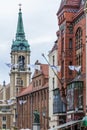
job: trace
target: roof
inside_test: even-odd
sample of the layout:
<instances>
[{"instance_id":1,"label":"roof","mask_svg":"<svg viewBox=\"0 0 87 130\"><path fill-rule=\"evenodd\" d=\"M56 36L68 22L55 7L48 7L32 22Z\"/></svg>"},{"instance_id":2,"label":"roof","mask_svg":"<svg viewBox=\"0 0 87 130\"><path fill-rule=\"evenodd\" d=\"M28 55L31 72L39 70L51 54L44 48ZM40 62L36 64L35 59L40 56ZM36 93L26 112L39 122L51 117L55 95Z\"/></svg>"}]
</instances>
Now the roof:
<instances>
[{"instance_id":1,"label":"roof","mask_svg":"<svg viewBox=\"0 0 87 130\"><path fill-rule=\"evenodd\" d=\"M30 51L30 48L28 47L30 47L27 40L25 38L24 25L23 27L22 13L20 8L19 11L18 18L17 29L15 42L14 40L11 48L12 51Z\"/></svg>"},{"instance_id":2,"label":"roof","mask_svg":"<svg viewBox=\"0 0 87 130\"><path fill-rule=\"evenodd\" d=\"M18 97L28 94L32 92L32 81L29 86L21 91L19 95L18 96Z\"/></svg>"},{"instance_id":3,"label":"roof","mask_svg":"<svg viewBox=\"0 0 87 130\"><path fill-rule=\"evenodd\" d=\"M32 84L33 86L32 81L29 86L27 88L23 89L22 90L20 93L17 97L20 97L31 93L34 92L48 88L48 84L49 85L47 81L46 85L45 83L43 87L38 90L33 90L32 88Z\"/></svg>"}]
</instances>

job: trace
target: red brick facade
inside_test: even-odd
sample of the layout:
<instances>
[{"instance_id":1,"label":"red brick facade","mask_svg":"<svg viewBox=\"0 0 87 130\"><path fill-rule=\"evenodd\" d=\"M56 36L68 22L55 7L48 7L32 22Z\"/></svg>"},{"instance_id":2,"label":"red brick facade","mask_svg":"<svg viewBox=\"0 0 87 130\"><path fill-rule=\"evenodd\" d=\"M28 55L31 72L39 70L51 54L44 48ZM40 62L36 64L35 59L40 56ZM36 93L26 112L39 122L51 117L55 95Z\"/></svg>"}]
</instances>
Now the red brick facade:
<instances>
[{"instance_id":1,"label":"red brick facade","mask_svg":"<svg viewBox=\"0 0 87 130\"><path fill-rule=\"evenodd\" d=\"M65 122L69 121L74 120L82 119L85 114L86 110L86 105L85 101L86 97L86 45L86 20L84 10L84 3L80 0L61 0L60 8L59 9L57 13L59 29L57 32L58 40L57 39L58 47L58 63L61 67L61 71L62 72L58 73L58 78L59 77L61 82L60 82L58 82L58 86L60 91L64 89L65 93L61 93L61 97L66 95L66 100L64 100L65 97L62 98L64 103L66 103L66 113L61 113L60 116L58 114L59 119L63 119L67 120ZM40 114L40 122L41 130L47 130L49 126L49 120L48 113L49 109L48 107L49 103L48 94L48 86L49 88L48 81L48 65L40 64L40 71L36 70L35 71L33 76L31 85L18 96L17 99L18 105L17 103L18 109L18 117L17 126L20 128L32 128L32 125L34 121L33 118L33 114L34 110L38 110ZM75 69L70 71L69 66L73 66L76 67L81 66L81 71L79 72L78 73ZM25 100L28 101L24 104L20 105L19 102L21 100ZM44 119L43 114L43 113L44 111L46 115ZM62 81L63 85L62 87L61 84Z\"/></svg>"},{"instance_id":2,"label":"red brick facade","mask_svg":"<svg viewBox=\"0 0 87 130\"><path fill-rule=\"evenodd\" d=\"M67 110L67 112L73 111L71 115L70 113L70 120L76 120L78 116L78 119L83 117L83 116L85 112L85 96L86 88L85 90L86 85L85 81L86 79L85 75L86 71L86 49L85 51L86 45L85 47L86 39L86 20L84 10L84 3L80 0L62 0L60 6L60 7L57 13L59 29L57 32L58 40L58 64L61 65L61 72L57 75L61 78L59 79L62 79L64 88L66 88L65 90L66 96L67 94L67 85L71 83L72 82L77 83L77 81L83 81L83 84L85 85L82 86L83 90L83 109L79 110L77 115L76 110L78 107L78 103L77 104L77 105L74 104L72 110ZM77 66L81 66L81 72L78 78L75 77L77 77L77 73L74 69L74 71L71 71L69 68L70 65ZM74 92L74 98L75 102L74 103L79 101L76 101L80 99L79 98L77 99L76 95ZM61 86L59 83L59 87L61 91ZM74 88L77 89L75 84L74 83ZM75 92L77 92L79 91L73 90Z\"/></svg>"},{"instance_id":3,"label":"red brick facade","mask_svg":"<svg viewBox=\"0 0 87 130\"><path fill-rule=\"evenodd\" d=\"M49 126L49 122L47 121L49 121L48 112L49 108L48 110L48 95L49 97L48 92L48 65L44 64L39 64L40 66L40 70L35 70L34 74L32 78L32 83L24 90L23 90L17 98L17 107L18 113L17 118L18 116L17 120L17 124L18 128L32 128L32 126L34 122L33 115L33 113L36 109L40 114L40 126L41 130L47 130ZM20 102L21 100L27 102L20 104ZM45 117L43 116L43 112L45 112Z\"/></svg>"}]
</instances>

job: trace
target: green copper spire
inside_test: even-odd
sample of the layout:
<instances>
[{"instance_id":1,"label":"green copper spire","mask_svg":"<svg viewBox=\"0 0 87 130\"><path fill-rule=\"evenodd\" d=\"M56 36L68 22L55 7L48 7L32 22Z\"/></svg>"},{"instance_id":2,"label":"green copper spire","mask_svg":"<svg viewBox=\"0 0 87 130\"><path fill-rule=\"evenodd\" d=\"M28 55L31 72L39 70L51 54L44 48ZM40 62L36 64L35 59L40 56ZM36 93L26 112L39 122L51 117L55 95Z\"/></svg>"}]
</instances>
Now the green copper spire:
<instances>
[{"instance_id":1,"label":"green copper spire","mask_svg":"<svg viewBox=\"0 0 87 130\"><path fill-rule=\"evenodd\" d=\"M23 38L25 38L25 36L23 24L22 15L21 8L20 6L19 11L18 22L17 26L16 39Z\"/></svg>"},{"instance_id":2,"label":"green copper spire","mask_svg":"<svg viewBox=\"0 0 87 130\"><path fill-rule=\"evenodd\" d=\"M16 34L15 41L14 40L11 48L12 51L30 51L30 47L27 40L25 39L25 35L24 30L22 17L21 6L19 9L18 17L17 30Z\"/></svg>"}]
</instances>

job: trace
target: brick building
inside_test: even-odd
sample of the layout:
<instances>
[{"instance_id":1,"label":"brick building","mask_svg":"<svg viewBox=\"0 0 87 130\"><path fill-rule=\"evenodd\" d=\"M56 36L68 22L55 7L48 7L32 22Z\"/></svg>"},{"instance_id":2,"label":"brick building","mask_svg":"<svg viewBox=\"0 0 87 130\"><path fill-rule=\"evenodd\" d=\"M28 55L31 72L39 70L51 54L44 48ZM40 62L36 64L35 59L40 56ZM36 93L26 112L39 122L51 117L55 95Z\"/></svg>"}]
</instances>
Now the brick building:
<instances>
[{"instance_id":1,"label":"brick building","mask_svg":"<svg viewBox=\"0 0 87 130\"><path fill-rule=\"evenodd\" d=\"M58 22L59 30L57 31L58 41L57 39L58 49L58 65L62 66L61 67L61 71L62 72L58 73L58 77L62 80L58 81L58 87L60 91L61 97L64 103L66 99L66 101L65 106L66 104L66 111L65 116L66 122L69 121L82 119L86 112L86 70L86 21L86 16L84 10L85 4L85 0L61 0L61 3L57 13ZM79 129L79 127L78 125L74 125L76 126L72 129ZM60 113L59 117L62 116L62 113L58 112L55 114L59 114ZM61 118L64 119L64 117Z\"/></svg>"},{"instance_id":2,"label":"brick building","mask_svg":"<svg viewBox=\"0 0 87 130\"><path fill-rule=\"evenodd\" d=\"M26 89L22 90L22 91L18 97L17 98L17 111L18 109L17 114L18 112L17 120L17 124L18 128L32 128L32 125L34 121L33 117L33 113L36 109L40 114L40 126L41 130L47 130L49 126L49 117L48 113L49 111L48 107L49 109L48 99L49 95L48 94L48 65L44 64L38 63L38 66L40 66L40 70L38 70L36 69L32 77L32 81L31 83ZM20 101L27 101L24 103L20 104Z\"/></svg>"},{"instance_id":3,"label":"brick building","mask_svg":"<svg viewBox=\"0 0 87 130\"><path fill-rule=\"evenodd\" d=\"M30 84L31 74L31 70L26 66L30 64L30 47L27 40L25 39L25 35L23 25L21 7L19 10L18 19L18 24L17 29L16 38L12 45L11 52L11 63L16 65L17 63L20 67L11 68L10 75L10 88L9 90L9 86L7 91L10 91L9 98L5 98L7 99L12 98L17 96L17 114L16 111L15 104L11 107L13 111L12 110L13 118L12 116L12 121L8 128L14 123L18 123L16 124L18 128L32 128L33 120L33 114L34 110L37 110L40 114L40 120L41 130L47 130L49 127L49 123L51 127L55 127L66 122L78 121L78 120L82 119L85 114L86 114L87 96L87 78L86 80L87 74L87 66L86 68L87 60L87 54L86 50L87 50L86 42L87 34L86 35L87 30L87 26L86 15L87 7L85 7L85 4L86 0L61 0L60 8L59 8L57 13L58 23L59 29L56 34L57 34L58 38L55 45L58 47L53 50L53 48L49 55L49 62L54 65L58 65L61 66L61 70L58 74L58 78L51 72L51 68L48 76L48 65L42 64L37 62L38 65L40 65L40 70L35 70L34 74L32 78L32 82ZM70 124L73 125L71 129L79 130L79 124L74 124ZM18 94L22 88L22 90L19 96ZM50 116L52 120L48 121ZM51 89L52 93L50 93L50 91L47 91ZM0 96L4 95L3 94L2 91ZM53 105L52 109L48 108L50 107ZM1 121L0 120L0 125L2 125ZM50 79L48 84L48 81L49 77ZM68 127L67 123L65 127ZM54 61L54 56L55 58L55 64ZM55 81L55 86L54 83L54 79ZM53 95L53 99L52 101L52 97ZM50 102L50 98L51 96L51 100ZM7 126L4 127L7 128ZM53 117L55 116L56 118Z\"/></svg>"},{"instance_id":4,"label":"brick building","mask_svg":"<svg viewBox=\"0 0 87 130\"><path fill-rule=\"evenodd\" d=\"M12 114L10 110L11 110L11 106L7 104L7 102L5 101L9 100L10 96L10 84L6 85L4 81L2 87L1 85L0 94L0 129L7 128L8 130L11 126L11 118Z\"/></svg>"},{"instance_id":5,"label":"brick building","mask_svg":"<svg viewBox=\"0 0 87 130\"><path fill-rule=\"evenodd\" d=\"M16 101L16 96L19 94L20 90L25 88L25 86L28 86L30 82L31 78L31 71L28 66L30 63L30 45L29 45L27 40L26 39L24 29L22 15L21 7L19 7L18 19L16 35L14 40L12 42L11 51L10 56L11 54L10 73L10 81L9 85L3 86L2 90L1 88L0 91L0 99L2 99L3 103L0 102L0 128L3 129L9 129L13 130L16 125L16 108L17 110Z\"/></svg>"}]
</instances>

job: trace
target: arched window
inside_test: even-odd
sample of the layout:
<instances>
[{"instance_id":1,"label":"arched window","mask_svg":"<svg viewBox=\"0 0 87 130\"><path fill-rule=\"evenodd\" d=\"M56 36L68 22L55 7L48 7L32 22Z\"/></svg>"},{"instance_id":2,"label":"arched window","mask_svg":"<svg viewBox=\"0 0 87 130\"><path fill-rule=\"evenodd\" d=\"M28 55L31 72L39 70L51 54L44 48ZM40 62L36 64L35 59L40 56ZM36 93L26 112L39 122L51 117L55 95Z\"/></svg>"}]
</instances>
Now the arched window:
<instances>
[{"instance_id":1,"label":"arched window","mask_svg":"<svg viewBox=\"0 0 87 130\"><path fill-rule=\"evenodd\" d=\"M79 27L76 32L75 38L75 42L76 46L75 44L76 50L76 63L77 65L81 65L82 63L82 29Z\"/></svg>"},{"instance_id":2,"label":"arched window","mask_svg":"<svg viewBox=\"0 0 87 130\"><path fill-rule=\"evenodd\" d=\"M80 49L82 44L82 29L79 27L76 32L76 50Z\"/></svg>"},{"instance_id":3,"label":"arched window","mask_svg":"<svg viewBox=\"0 0 87 130\"><path fill-rule=\"evenodd\" d=\"M18 60L19 70L20 70L24 71L25 59L25 57L21 55L22 56L19 56Z\"/></svg>"}]
</instances>

